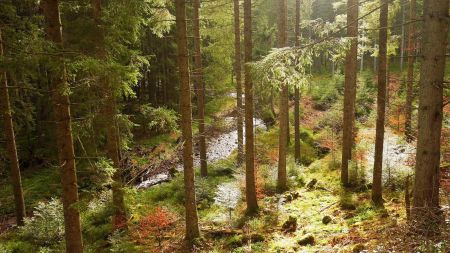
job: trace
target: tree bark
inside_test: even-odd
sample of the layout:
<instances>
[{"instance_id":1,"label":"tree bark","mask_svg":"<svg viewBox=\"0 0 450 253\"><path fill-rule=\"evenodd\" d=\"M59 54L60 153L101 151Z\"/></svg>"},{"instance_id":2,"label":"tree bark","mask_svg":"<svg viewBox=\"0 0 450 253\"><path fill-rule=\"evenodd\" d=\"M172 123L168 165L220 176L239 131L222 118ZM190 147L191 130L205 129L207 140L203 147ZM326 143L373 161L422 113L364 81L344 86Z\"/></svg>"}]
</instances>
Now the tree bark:
<instances>
[{"instance_id":1,"label":"tree bark","mask_svg":"<svg viewBox=\"0 0 450 253\"><path fill-rule=\"evenodd\" d=\"M415 26L414 22L409 24L408 45L408 62L407 60L408 65L406 86L406 90L405 121L405 137L407 142L411 142L413 140L412 125L412 109L413 95L414 73L414 68L415 56L414 58L415 50L415 38L414 40L415 32ZM416 0L410 0L410 23L416 19Z\"/></svg>"},{"instance_id":2,"label":"tree bark","mask_svg":"<svg viewBox=\"0 0 450 253\"><path fill-rule=\"evenodd\" d=\"M243 116L242 93L242 77L241 72L242 74L241 65L241 47L240 24L240 15L239 0L233 0L234 4L234 21L235 45L235 60L234 69L236 80L236 88L237 110L237 126L238 142L238 146L237 163L240 165L243 161L244 157L243 142Z\"/></svg>"},{"instance_id":3,"label":"tree bark","mask_svg":"<svg viewBox=\"0 0 450 253\"><path fill-rule=\"evenodd\" d=\"M294 155L296 163L299 164L301 163L300 149L300 92L299 87L295 87L294 96L294 135L295 133L294 142ZM298 47L300 46L300 16L301 0L296 0L296 5L295 28L295 46Z\"/></svg>"},{"instance_id":4,"label":"tree bark","mask_svg":"<svg viewBox=\"0 0 450 253\"><path fill-rule=\"evenodd\" d=\"M195 185L195 175L193 165L193 149L192 144L193 140L192 133L192 114L189 75L189 65L187 43L186 9L185 5L185 0L175 0L176 16L177 37L178 53L178 61L180 88L180 102L181 122L182 134L184 142L183 147L184 182L185 190L186 227L185 238L191 246L195 239L200 238L200 232L198 224L198 219L196 206Z\"/></svg>"},{"instance_id":5,"label":"tree bark","mask_svg":"<svg viewBox=\"0 0 450 253\"><path fill-rule=\"evenodd\" d=\"M61 168L62 200L63 204L65 227L66 253L78 253L83 252L83 247L79 211L75 205L78 203L77 181L75 159L71 123L70 103L68 95L64 92L69 88L66 78L66 71L63 59L60 53L56 58L57 68L52 71L50 78L50 90L53 103L54 116L56 125L56 137L59 160ZM59 49L63 49L62 27L60 18L59 5L58 0L44 0L41 2L47 25L47 34L48 40L55 44Z\"/></svg>"},{"instance_id":6,"label":"tree bark","mask_svg":"<svg viewBox=\"0 0 450 253\"><path fill-rule=\"evenodd\" d=\"M287 84L283 83L281 88L280 97L280 102L279 106L280 110L279 117L279 148L278 171L277 190L281 192L285 191L287 187L286 159L288 142L287 138L288 130L288 89ZM279 10L278 15L278 47L281 48L287 46L287 0L278 0Z\"/></svg>"},{"instance_id":7,"label":"tree bark","mask_svg":"<svg viewBox=\"0 0 450 253\"><path fill-rule=\"evenodd\" d=\"M382 176L383 154L384 133L385 121L386 93L387 60L387 36L388 14L388 0L381 0L380 18L379 43L378 79L377 109L376 131L375 146L375 153L373 175L372 196L372 200L375 205L383 205L382 192Z\"/></svg>"},{"instance_id":8,"label":"tree bark","mask_svg":"<svg viewBox=\"0 0 450 253\"><path fill-rule=\"evenodd\" d=\"M349 162L352 158L352 150L354 143L353 133L354 131L355 110L356 90L357 66L357 47L358 43L357 39L358 33L358 0L347 0L347 36L353 38L350 48L346 55L345 62L345 74L344 97L343 129L342 161L341 170L341 182L345 188L349 185L348 172L348 168Z\"/></svg>"},{"instance_id":9,"label":"tree bark","mask_svg":"<svg viewBox=\"0 0 450 253\"><path fill-rule=\"evenodd\" d=\"M256 195L256 186L254 162L254 143L253 120L254 109L253 106L253 85L251 77L251 70L249 64L252 60L252 15L251 11L252 5L252 0L244 0L244 45L245 69L245 134L246 178L246 194L247 214L252 215L256 213L258 209L258 205Z\"/></svg>"},{"instance_id":10,"label":"tree bark","mask_svg":"<svg viewBox=\"0 0 450 253\"><path fill-rule=\"evenodd\" d=\"M400 2L400 10L402 19L401 20L401 33L400 52L400 74L402 78L403 76L403 70L404 54L405 48L404 50L405 40L405 24L404 26L405 20L405 14L404 1L402 0Z\"/></svg>"},{"instance_id":11,"label":"tree bark","mask_svg":"<svg viewBox=\"0 0 450 253\"><path fill-rule=\"evenodd\" d=\"M24 225L24 218L26 214L23 192L21 180L20 168L19 163L16 144L15 140L15 136L12 116L9 96L6 70L0 70L1 94L0 104L1 112L3 119L6 143L9 158L10 168L10 178L13 189L13 192L15 204L16 221L18 226ZM4 57L3 47L3 43L2 32L0 28L0 56Z\"/></svg>"},{"instance_id":12,"label":"tree bark","mask_svg":"<svg viewBox=\"0 0 450 253\"><path fill-rule=\"evenodd\" d=\"M199 143L201 175L202 177L206 177L208 173L207 170L206 137L205 134L205 125L204 118L205 110L204 97L205 95L203 77L203 70L201 54L200 20L199 14L200 4L200 0L194 0L193 16L194 44L195 57L194 58L194 79L196 83L197 106L198 108L199 137Z\"/></svg>"},{"instance_id":13,"label":"tree bark","mask_svg":"<svg viewBox=\"0 0 450 253\"><path fill-rule=\"evenodd\" d=\"M112 195L114 208L113 223L113 229L126 228L127 226L126 208L124 198L123 184L121 176L120 153L120 148L117 124L116 119L117 116L116 101L113 89L108 80L106 74L100 73L99 81L104 102L101 106L101 110L103 113L103 119L105 123L106 131L106 143L107 157L111 160L116 171L113 176ZM101 60L106 60L107 56L104 43L104 31L103 31L101 18L102 14L102 0L91 0L93 18L95 23L97 35L95 43L96 43L96 56ZM144 92L141 92L142 100L144 96Z\"/></svg>"},{"instance_id":14,"label":"tree bark","mask_svg":"<svg viewBox=\"0 0 450 253\"><path fill-rule=\"evenodd\" d=\"M424 18L421 47L420 51L423 55L421 64L419 86L418 134L416 155L415 178L415 182L412 214L416 220L431 222L431 218L439 211L439 187L440 141L442 128L443 110L443 87L448 30L449 0L436 0L434 1L425 1L424 6Z\"/></svg>"}]
</instances>

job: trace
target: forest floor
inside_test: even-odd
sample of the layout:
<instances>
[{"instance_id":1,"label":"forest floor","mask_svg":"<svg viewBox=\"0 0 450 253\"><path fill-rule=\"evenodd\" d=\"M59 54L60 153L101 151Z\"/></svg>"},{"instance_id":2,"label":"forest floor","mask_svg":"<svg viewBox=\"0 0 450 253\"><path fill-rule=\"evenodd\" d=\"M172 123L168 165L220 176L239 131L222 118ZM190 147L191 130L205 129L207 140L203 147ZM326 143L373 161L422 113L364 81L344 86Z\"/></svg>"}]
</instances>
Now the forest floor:
<instances>
[{"instance_id":1,"label":"forest floor","mask_svg":"<svg viewBox=\"0 0 450 253\"><path fill-rule=\"evenodd\" d=\"M345 190L341 187L339 165L336 161L340 156L334 135L322 134L323 129L318 128L322 120L330 114L327 110L315 109L313 98L306 96L302 98L302 155L311 159L306 165L297 165L289 155L288 159L289 191L278 195L275 190L278 149L278 129L276 125L267 129L261 127L256 130L256 150L257 184L260 212L255 217L246 217L244 197L240 195L238 205L231 210L218 206L215 200L221 193L217 191L220 186L236 187L241 193L244 186L244 167L236 164L236 145L237 134L231 118L235 116L234 97L224 97L207 104L209 151L209 177L196 179L199 221L203 239L198 244L197 252L342 252L450 252L450 195L443 192L442 203L446 223L438 236L423 237L413 232L413 227L406 222L404 183L406 176L412 174L411 161L415 146L405 143L397 131L387 128L385 137L384 174L384 208L377 208L372 205L370 197L371 170L373 161L374 124L363 124L359 130L355 155L359 161L351 166L350 177L358 183L355 187ZM174 169L180 166L179 132L149 138L139 138L136 144L127 154L131 171L127 189L126 199L130 214L129 236L120 239L120 244L129 243L138 249L114 252L186 252L184 241L183 176ZM60 188L56 169L28 170L22 175L26 200L29 207L34 207L38 201L49 200ZM156 207L162 207L173 215L170 226L162 230L162 235L150 236L142 231L142 219L149 216ZM0 227L10 228L13 199L9 187L1 187L0 192ZM136 186L161 174L167 175L143 187ZM320 145L329 147L330 153L318 156ZM0 245L3 238L14 238L14 229L12 234L4 233L0 237ZM112 245L111 236L107 234L108 241L99 244ZM100 232L99 240L106 240ZM105 251L92 252L111 252L105 247Z\"/></svg>"},{"instance_id":2,"label":"forest floor","mask_svg":"<svg viewBox=\"0 0 450 253\"><path fill-rule=\"evenodd\" d=\"M199 245L198 252L414 252L448 252L450 239L449 224L444 225L443 233L438 236L424 237L413 232L413 227L407 223L405 206L404 179L413 172L410 166L411 157L415 150L413 145L407 144L394 130L386 129L383 181L385 185L384 197L385 201L383 208L374 207L371 202L370 193L370 184L364 183L347 191L340 186L340 173L332 159L340 154L331 153L307 166L298 166L290 160L289 167L291 186L290 191L280 195L272 192L262 192L259 196L260 212L257 216L249 218L244 217L245 204L241 201L229 218L226 211L215 206L200 207L200 225L204 239ZM371 169L373 165L374 127L369 126L361 128L358 138L358 145L362 163L356 166L361 169L354 172L356 178L363 178L362 182L371 182ZM164 252L183 252L183 221L181 217L168 231L163 246ZM325 112L313 109L310 98L305 97L302 101L302 105L305 110L305 126L315 126ZM264 154L257 154L269 157L276 145L267 145L264 141L269 138L273 140L276 129L271 131L260 131L257 135L256 146L262 148ZM210 163L213 170L232 165L236 153L230 152L231 156L223 156L223 160L216 159ZM242 168L236 168L231 176L225 182L233 182L239 185L243 184ZM450 216L449 204L445 202L449 197L443 193L443 209L447 221ZM265 165L260 157L259 169L267 165L271 171L276 171L276 159ZM144 248L153 248L155 241L150 240L144 243ZM265 181L271 181L270 176L262 175ZM214 170L211 177L215 176Z\"/></svg>"}]
</instances>

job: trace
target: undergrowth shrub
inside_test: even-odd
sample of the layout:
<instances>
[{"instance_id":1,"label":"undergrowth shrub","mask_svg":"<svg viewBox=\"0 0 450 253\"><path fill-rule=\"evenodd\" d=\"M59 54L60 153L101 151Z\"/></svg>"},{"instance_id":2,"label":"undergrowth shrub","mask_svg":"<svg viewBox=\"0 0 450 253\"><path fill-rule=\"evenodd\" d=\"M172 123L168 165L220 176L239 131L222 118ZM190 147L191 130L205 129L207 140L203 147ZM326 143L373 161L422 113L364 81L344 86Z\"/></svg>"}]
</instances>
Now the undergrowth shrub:
<instances>
[{"instance_id":1,"label":"undergrowth shrub","mask_svg":"<svg viewBox=\"0 0 450 253\"><path fill-rule=\"evenodd\" d=\"M47 202L40 202L35 208L33 212L33 216L25 219L25 225L21 227L19 233L21 238L35 245L42 246L53 246L62 243L64 236L64 226L63 207L61 201L57 199L52 199Z\"/></svg>"},{"instance_id":2,"label":"undergrowth shrub","mask_svg":"<svg viewBox=\"0 0 450 253\"><path fill-rule=\"evenodd\" d=\"M162 253L162 242L164 238L164 235L166 231L173 223L176 219L176 215L168 210L168 209L157 206L152 212L145 216L140 219L139 224L139 235L143 238L154 237L158 243L158 245Z\"/></svg>"},{"instance_id":3,"label":"undergrowth shrub","mask_svg":"<svg viewBox=\"0 0 450 253\"><path fill-rule=\"evenodd\" d=\"M330 108L330 106L336 102L343 92L344 76L340 74L336 74L331 78L324 78L316 80L311 91L311 95L314 102L314 107L315 109L324 111Z\"/></svg>"},{"instance_id":4,"label":"undergrowth shrub","mask_svg":"<svg viewBox=\"0 0 450 253\"><path fill-rule=\"evenodd\" d=\"M137 253L142 252L142 248L141 250L124 231L119 231L119 230L115 232L110 236L109 235L108 241L111 246L108 252L117 253Z\"/></svg>"},{"instance_id":5,"label":"undergrowth shrub","mask_svg":"<svg viewBox=\"0 0 450 253\"><path fill-rule=\"evenodd\" d=\"M116 169L112 165L112 161L102 158L95 162L85 162L80 164L78 172L79 184L80 191L95 193L103 191L113 182L112 177Z\"/></svg>"},{"instance_id":6,"label":"undergrowth shrub","mask_svg":"<svg viewBox=\"0 0 450 253\"><path fill-rule=\"evenodd\" d=\"M237 206L237 205L241 198L241 191L239 187L239 185L234 182L230 182L232 183L226 183L220 184L217 188L217 190L216 195L214 199L215 203L228 211L228 213L230 221L232 220L232 212Z\"/></svg>"},{"instance_id":7,"label":"undergrowth shrub","mask_svg":"<svg viewBox=\"0 0 450 253\"><path fill-rule=\"evenodd\" d=\"M258 182L259 180L258 184L265 196L266 195L272 195L276 193L277 191L277 171L275 167L274 169L274 166L263 164L258 167Z\"/></svg>"},{"instance_id":8,"label":"undergrowth shrub","mask_svg":"<svg viewBox=\"0 0 450 253\"><path fill-rule=\"evenodd\" d=\"M178 126L177 122L179 118L178 114L174 110L162 107L155 108L148 104L140 105L139 112L136 116L135 121L141 128L141 129L144 134L148 132L152 134L160 134L169 133L176 130Z\"/></svg>"}]
</instances>

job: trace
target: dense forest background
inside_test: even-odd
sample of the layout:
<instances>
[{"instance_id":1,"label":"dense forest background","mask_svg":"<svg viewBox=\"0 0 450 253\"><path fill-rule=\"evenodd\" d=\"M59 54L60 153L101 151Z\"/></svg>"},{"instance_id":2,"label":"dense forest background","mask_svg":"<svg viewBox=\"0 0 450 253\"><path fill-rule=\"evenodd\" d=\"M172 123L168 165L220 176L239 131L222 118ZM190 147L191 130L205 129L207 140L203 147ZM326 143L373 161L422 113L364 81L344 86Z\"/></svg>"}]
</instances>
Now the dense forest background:
<instances>
[{"instance_id":1,"label":"dense forest background","mask_svg":"<svg viewBox=\"0 0 450 253\"><path fill-rule=\"evenodd\" d=\"M0 142L0 252L367 252L448 252L450 248L450 74L448 51L449 0L190 0L1 0L0 5L0 103L1 107Z\"/></svg>"}]
</instances>

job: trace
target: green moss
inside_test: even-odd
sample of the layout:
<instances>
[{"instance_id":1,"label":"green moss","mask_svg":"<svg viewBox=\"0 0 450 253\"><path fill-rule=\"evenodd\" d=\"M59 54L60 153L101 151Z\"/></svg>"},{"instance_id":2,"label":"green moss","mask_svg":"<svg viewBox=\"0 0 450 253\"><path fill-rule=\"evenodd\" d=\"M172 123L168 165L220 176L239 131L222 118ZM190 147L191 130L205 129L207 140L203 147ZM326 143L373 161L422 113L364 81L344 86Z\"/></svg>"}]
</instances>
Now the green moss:
<instances>
[{"instance_id":1,"label":"green moss","mask_svg":"<svg viewBox=\"0 0 450 253\"><path fill-rule=\"evenodd\" d=\"M55 168L45 168L39 169L27 170L22 173L22 183L26 208L30 211L40 201L44 199L50 199L50 198L60 194L61 189L58 170ZM14 200L12 192L12 185L6 180L0 183L0 215L5 215L14 213Z\"/></svg>"}]
</instances>

